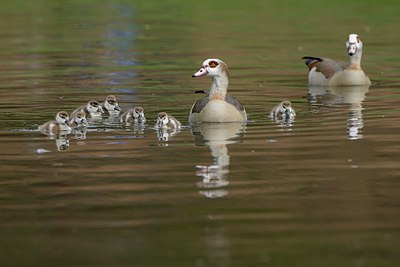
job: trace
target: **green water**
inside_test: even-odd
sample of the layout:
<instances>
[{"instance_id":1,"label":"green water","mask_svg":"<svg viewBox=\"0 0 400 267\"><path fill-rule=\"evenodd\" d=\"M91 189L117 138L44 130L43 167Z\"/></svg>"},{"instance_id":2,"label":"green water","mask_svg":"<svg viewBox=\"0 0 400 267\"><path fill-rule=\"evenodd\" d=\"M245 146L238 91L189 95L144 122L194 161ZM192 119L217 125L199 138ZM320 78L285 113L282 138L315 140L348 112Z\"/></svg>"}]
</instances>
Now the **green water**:
<instances>
[{"instance_id":1,"label":"green water","mask_svg":"<svg viewBox=\"0 0 400 267\"><path fill-rule=\"evenodd\" d=\"M0 181L0 256L3 266L385 266L398 266L400 259L399 135L400 67L399 44L400 6L397 1L169 1L11 1L0 4ZM191 79L204 60L211 57L221 58L228 64L230 72L229 91L245 105L249 118L247 125L216 126L191 129L187 123L189 109L200 96L193 91L209 89L210 81L207 77ZM71 134L64 140L52 139L35 130L38 125L49 120L60 110L72 111L92 98L102 102L109 93L116 96L123 110L139 105L144 106L148 122L140 130L106 122L90 128L84 136ZM301 56L318 56L346 60L345 41L349 33L359 33L364 43L362 66L374 84L369 88L349 88L330 90L307 87L307 70ZM271 108L284 99L290 99L298 114L293 125L277 125L267 117ZM161 138L153 127L159 111L170 112L185 125L180 132ZM66 145L64 151L59 151L60 142Z\"/></svg>"}]
</instances>

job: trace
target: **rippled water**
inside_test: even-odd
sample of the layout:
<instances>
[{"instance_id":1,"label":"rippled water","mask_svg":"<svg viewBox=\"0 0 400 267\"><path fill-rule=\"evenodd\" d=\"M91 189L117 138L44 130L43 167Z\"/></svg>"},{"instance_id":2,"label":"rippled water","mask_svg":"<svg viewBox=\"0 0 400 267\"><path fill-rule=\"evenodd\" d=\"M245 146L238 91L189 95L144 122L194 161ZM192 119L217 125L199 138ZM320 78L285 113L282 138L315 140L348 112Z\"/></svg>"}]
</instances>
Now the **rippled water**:
<instances>
[{"instance_id":1,"label":"rippled water","mask_svg":"<svg viewBox=\"0 0 400 267\"><path fill-rule=\"evenodd\" d=\"M399 141L400 60L398 49L399 6L396 1L331 2L281 1L243 3L238 1L185 3L171 1L66 1L27 3L16 1L4 4L0 12L0 111L0 211L0 253L4 266L398 266L400 252ZM187 123L189 108L200 96L193 91L208 88L210 80L206 78L191 79L192 75L209 56L224 59L230 69L230 92L245 105L249 116L248 124L213 124L192 128ZM71 111L91 99L103 101L108 94L115 94L123 110L139 105L144 107L148 120L142 128L127 127L107 120L91 126L85 133L74 133L58 138L49 137L36 130L38 125L52 119L59 110ZM374 84L368 88L307 88L307 68L300 58L306 55L345 59L344 41L350 32L357 32L364 41L363 67ZM276 123L268 117L271 108L284 99L290 99L298 114L291 124ZM154 129L156 114L161 111L171 113L185 125L180 131L163 133Z\"/></svg>"}]
</instances>

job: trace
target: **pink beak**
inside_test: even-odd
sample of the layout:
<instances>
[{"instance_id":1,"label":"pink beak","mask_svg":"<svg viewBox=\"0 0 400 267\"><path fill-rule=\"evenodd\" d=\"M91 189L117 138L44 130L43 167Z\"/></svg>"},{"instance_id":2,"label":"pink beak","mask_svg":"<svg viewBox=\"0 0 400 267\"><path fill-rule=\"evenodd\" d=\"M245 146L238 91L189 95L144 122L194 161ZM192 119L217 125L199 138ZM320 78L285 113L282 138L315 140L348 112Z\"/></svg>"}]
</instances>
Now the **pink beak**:
<instances>
[{"instance_id":1,"label":"pink beak","mask_svg":"<svg viewBox=\"0 0 400 267\"><path fill-rule=\"evenodd\" d=\"M193 79L195 77L200 77L208 74L207 70L203 67L201 68L197 71L197 72L192 75Z\"/></svg>"}]
</instances>

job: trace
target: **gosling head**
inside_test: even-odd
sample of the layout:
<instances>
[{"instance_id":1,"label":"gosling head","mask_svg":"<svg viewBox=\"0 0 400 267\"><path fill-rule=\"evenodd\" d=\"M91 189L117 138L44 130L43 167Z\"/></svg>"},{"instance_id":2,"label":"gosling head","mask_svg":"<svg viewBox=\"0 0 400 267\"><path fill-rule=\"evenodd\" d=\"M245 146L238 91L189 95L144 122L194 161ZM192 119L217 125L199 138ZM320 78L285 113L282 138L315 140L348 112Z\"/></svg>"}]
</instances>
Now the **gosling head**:
<instances>
[{"instance_id":1,"label":"gosling head","mask_svg":"<svg viewBox=\"0 0 400 267\"><path fill-rule=\"evenodd\" d=\"M146 120L144 113L144 109L143 108L139 106L140 107L135 107L133 111L133 115L134 119L140 122L145 122Z\"/></svg>"},{"instance_id":2,"label":"gosling head","mask_svg":"<svg viewBox=\"0 0 400 267\"><path fill-rule=\"evenodd\" d=\"M291 104L291 102L289 101L282 101L281 104L280 112L281 110L281 112L286 114L289 115L291 114L293 110Z\"/></svg>"},{"instance_id":3,"label":"gosling head","mask_svg":"<svg viewBox=\"0 0 400 267\"><path fill-rule=\"evenodd\" d=\"M222 60L218 59L208 59L203 62L202 66L197 72L192 75L192 77L211 76L213 77L223 75L223 74L228 75L228 70L227 66Z\"/></svg>"},{"instance_id":4,"label":"gosling head","mask_svg":"<svg viewBox=\"0 0 400 267\"><path fill-rule=\"evenodd\" d=\"M112 112L121 111L121 110L118 104L115 96L114 95L110 95L108 96L107 96L104 102L104 107L107 111Z\"/></svg>"},{"instance_id":5,"label":"gosling head","mask_svg":"<svg viewBox=\"0 0 400 267\"><path fill-rule=\"evenodd\" d=\"M69 116L67 112L63 111L59 111L61 112L58 112L55 119L57 123L62 124L68 124L69 120Z\"/></svg>"},{"instance_id":6,"label":"gosling head","mask_svg":"<svg viewBox=\"0 0 400 267\"><path fill-rule=\"evenodd\" d=\"M74 116L73 119L77 125L85 125L87 124L86 113L82 111L77 112Z\"/></svg>"},{"instance_id":7,"label":"gosling head","mask_svg":"<svg viewBox=\"0 0 400 267\"><path fill-rule=\"evenodd\" d=\"M169 119L167 113L165 112L160 112L159 114L158 112L157 121L157 125L159 128L163 128L164 127L169 123Z\"/></svg>"},{"instance_id":8,"label":"gosling head","mask_svg":"<svg viewBox=\"0 0 400 267\"><path fill-rule=\"evenodd\" d=\"M361 41L359 36L356 34L350 34L347 41L346 40L346 45L347 51L349 56L352 56L357 53L357 52L362 50L363 45Z\"/></svg>"},{"instance_id":9,"label":"gosling head","mask_svg":"<svg viewBox=\"0 0 400 267\"><path fill-rule=\"evenodd\" d=\"M94 114L99 113L100 115L102 111L101 108L100 104L96 101L92 100L87 103L87 111L88 109L89 113Z\"/></svg>"}]
</instances>

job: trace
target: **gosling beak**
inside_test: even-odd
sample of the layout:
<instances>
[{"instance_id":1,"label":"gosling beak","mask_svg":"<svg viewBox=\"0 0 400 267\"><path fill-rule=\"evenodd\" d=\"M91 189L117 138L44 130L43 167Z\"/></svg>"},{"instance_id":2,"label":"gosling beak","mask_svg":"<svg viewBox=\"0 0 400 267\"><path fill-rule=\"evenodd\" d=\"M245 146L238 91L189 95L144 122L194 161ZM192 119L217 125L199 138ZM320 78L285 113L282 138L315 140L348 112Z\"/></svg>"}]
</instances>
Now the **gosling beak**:
<instances>
[{"instance_id":1,"label":"gosling beak","mask_svg":"<svg viewBox=\"0 0 400 267\"><path fill-rule=\"evenodd\" d=\"M207 70L205 70L207 69L203 67L198 70L200 71L198 71L192 75L193 78L198 77L204 76L208 74Z\"/></svg>"},{"instance_id":2,"label":"gosling beak","mask_svg":"<svg viewBox=\"0 0 400 267\"><path fill-rule=\"evenodd\" d=\"M114 110L119 111L121 111L121 108L119 106L115 106Z\"/></svg>"}]
</instances>

